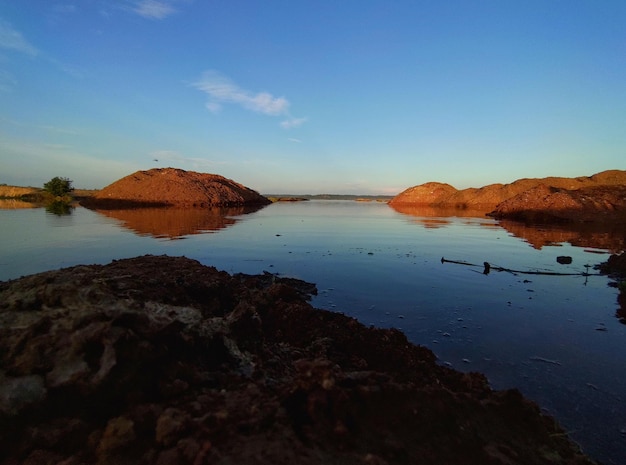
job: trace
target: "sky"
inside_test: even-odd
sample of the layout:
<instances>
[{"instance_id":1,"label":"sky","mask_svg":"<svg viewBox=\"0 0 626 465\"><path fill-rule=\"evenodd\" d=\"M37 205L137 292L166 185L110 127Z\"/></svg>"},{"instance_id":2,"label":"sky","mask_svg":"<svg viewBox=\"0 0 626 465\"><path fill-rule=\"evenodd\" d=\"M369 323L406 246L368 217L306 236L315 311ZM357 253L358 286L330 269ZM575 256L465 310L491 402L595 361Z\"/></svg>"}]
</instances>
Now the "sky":
<instances>
[{"instance_id":1,"label":"sky","mask_svg":"<svg viewBox=\"0 0 626 465\"><path fill-rule=\"evenodd\" d=\"M626 1L622 0L264 0L0 0L0 184L40 186L54 176L68 177L76 188L101 188L136 171L166 166L223 175L265 194L396 194L409 187L431 181L446 182L459 189L545 176L587 176L609 169L626 169Z\"/></svg>"}]
</instances>

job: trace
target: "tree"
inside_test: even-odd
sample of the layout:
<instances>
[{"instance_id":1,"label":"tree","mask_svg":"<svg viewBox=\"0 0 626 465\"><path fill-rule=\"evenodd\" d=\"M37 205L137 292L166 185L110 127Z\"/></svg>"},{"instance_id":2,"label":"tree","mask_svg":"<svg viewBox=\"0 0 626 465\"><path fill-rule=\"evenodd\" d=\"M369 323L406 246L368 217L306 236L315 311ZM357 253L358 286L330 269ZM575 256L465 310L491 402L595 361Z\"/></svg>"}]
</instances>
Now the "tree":
<instances>
[{"instance_id":1,"label":"tree","mask_svg":"<svg viewBox=\"0 0 626 465\"><path fill-rule=\"evenodd\" d=\"M71 185L73 181L67 178L55 177L51 179L51 180L44 184L44 190L56 197L62 197L70 193L74 190Z\"/></svg>"}]
</instances>

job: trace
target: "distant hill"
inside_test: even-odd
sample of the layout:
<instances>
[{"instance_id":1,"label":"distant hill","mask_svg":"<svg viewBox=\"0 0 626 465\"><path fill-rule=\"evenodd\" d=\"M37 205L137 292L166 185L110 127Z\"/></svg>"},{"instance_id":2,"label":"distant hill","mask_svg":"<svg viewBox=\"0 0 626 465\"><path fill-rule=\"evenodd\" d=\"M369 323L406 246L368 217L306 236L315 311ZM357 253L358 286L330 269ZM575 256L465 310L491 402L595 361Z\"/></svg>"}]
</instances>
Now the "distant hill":
<instances>
[{"instance_id":1,"label":"distant hill","mask_svg":"<svg viewBox=\"0 0 626 465\"><path fill-rule=\"evenodd\" d=\"M271 199L276 198L288 198L312 200L356 200L383 201L389 201L395 196L387 195L358 195L336 194L264 194L264 196Z\"/></svg>"}]
</instances>

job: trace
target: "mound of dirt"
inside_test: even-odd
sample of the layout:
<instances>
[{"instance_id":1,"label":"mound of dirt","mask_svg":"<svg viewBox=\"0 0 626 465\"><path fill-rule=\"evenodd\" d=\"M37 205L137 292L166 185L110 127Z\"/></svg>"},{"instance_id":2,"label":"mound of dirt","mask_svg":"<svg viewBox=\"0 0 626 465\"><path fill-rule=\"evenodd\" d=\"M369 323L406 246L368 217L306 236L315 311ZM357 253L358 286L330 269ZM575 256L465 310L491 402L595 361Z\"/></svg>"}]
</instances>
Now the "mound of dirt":
<instances>
[{"instance_id":1,"label":"mound of dirt","mask_svg":"<svg viewBox=\"0 0 626 465\"><path fill-rule=\"evenodd\" d=\"M555 422L515 390L492 391L481 374L462 374L437 364L430 350L410 344L400 331L367 328L348 316L312 308L306 300L316 289L303 281L270 275L230 275L186 258L145 256L100 266L81 266L38 274L0 284L0 464L227 464L410 464L590 464Z\"/></svg>"},{"instance_id":2,"label":"mound of dirt","mask_svg":"<svg viewBox=\"0 0 626 465\"><path fill-rule=\"evenodd\" d=\"M410 188L399 194L390 201L390 205L395 208L401 208L405 205L427 205L439 207L464 209L481 210L487 213L493 211L500 203L521 195L527 200L536 195L542 195L541 191L531 191L541 186L571 191L587 188L598 187L620 187L626 185L626 171L616 170L609 170L587 177L568 178L558 177L551 177L536 179L521 179L509 184L494 184L478 188L471 188L460 190L446 184L428 183ZM440 189L440 195L432 196L430 187L434 184L446 187L445 191Z\"/></svg>"},{"instance_id":3,"label":"mound of dirt","mask_svg":"<svg viewBox=\"0 0 626 465\"><path fill-rule=\"evenodd\" d=\"M401 205L405 204L422 205L436 205L445 203L452 195L458 192L456 188L448 184L436 182L429 182L424 184L412 187L407 189L392 199L389 203L391 205Z\"/></svg>"},{"instance_id":4,"label":"mound of dirt","mask_svg":"<svg viewBox=\"0 0 626 465\"><path fill-rule=\"evenodd\" d=\"M551 187L542 184L526 191L501 203L488 215L498 218L504 218L527 222L602 222L616 224L626 223L626 185L598 186L581 188L573 190Z\"/></svg>"},{"instance_id":5,"label":"mound of dirt","mask_svg":"<svg viewBox=\"0 0 626 465\"><path fill-rule=\"evenodd\" d=\"M121 208L137 206L168 206L191 207L222 206L227 207L250 205L265 205L271 203L268 199L251 189L219 175L194 172L171 168L164 168L136 172L113 183L98 192L92 197L82 200L82 204L91 208Z\"/></svg>"}]
</instances>

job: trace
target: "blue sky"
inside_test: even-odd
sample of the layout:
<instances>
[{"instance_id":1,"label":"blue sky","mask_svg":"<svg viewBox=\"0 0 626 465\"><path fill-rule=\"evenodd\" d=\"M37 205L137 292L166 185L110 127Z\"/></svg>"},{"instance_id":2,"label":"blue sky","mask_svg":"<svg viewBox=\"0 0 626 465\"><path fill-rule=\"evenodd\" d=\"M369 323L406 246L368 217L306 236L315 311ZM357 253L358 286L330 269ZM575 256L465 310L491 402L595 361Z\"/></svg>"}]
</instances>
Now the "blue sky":
<instances>
[{"instance_id":1,"label":"blue sky","mask_svg":"<svg viewBox=\"0 0 626 465\"><path fill-rule=\"evenodd\" d=\"M262 1L222 0L0 0L0 183L39 186L54 176L70 177L75 187L100 188L134 171L166 166L224 175L263 193L328 193L395 194L408 187L430 181L447 182L460 189L529 177L590 175L608 169L626 169L626 1L589 0L377 1L364 0Z\"/></svg>"}]
</instances>

